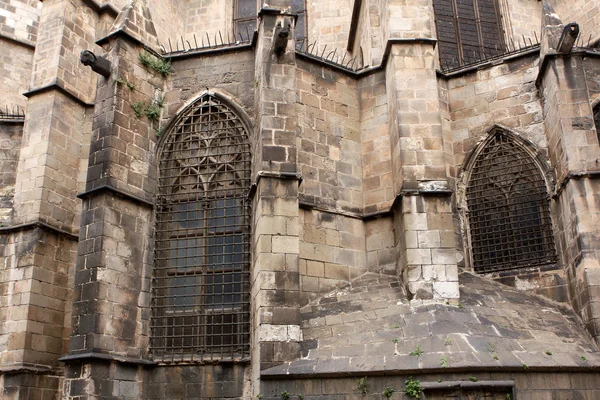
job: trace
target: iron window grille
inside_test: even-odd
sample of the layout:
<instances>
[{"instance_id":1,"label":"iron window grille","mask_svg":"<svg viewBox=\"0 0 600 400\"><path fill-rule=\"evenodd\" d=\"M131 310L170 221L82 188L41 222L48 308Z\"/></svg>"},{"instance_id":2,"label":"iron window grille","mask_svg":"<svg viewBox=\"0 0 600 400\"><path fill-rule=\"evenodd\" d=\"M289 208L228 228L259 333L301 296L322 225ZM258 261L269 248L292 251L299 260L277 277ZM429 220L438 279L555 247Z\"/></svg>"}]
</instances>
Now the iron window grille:
<instances>
[{"instance_id":1,"label":"iron window grille","mask_svg":"<svg viewBox=\"0 0 600 400\"><path fill-rule=\"evenodd\" d=\"M241 121L231 109L217 97L206 94L180 115L166 137L159 159L159 194L157 200L156 219L155 262L153 278L152 328L151 351L156 360L166 362L240 360L249 357L249 277L250 243L250 209L247 195L250 187L250 152L247 133Z\"/></svg>"},{"instance_id":2,"label":"iron window grille","mask_svg":"<svg viewBox=\"0 0 600 400\"><path fill-rule=\"evenodd\" d=\"M443 69L447 70L496 56L505 52L505 46L499 8L496 0L433 0L437 31L440 60Z\"/></svg>"},{"instance_id":3,"label":"iron window grille","mask_svg":"<svg viewBox=\"0 0 600 400\"><path fill-rule=\"evenodd\" d=\"M478 273L486 273L552 264L556 259L549 205L549 198L545 181L540 170L531 156L507 134L501 131L496 131L475 160L467 188L468 220L474 270Z\"/></svg>"}]
</instances>

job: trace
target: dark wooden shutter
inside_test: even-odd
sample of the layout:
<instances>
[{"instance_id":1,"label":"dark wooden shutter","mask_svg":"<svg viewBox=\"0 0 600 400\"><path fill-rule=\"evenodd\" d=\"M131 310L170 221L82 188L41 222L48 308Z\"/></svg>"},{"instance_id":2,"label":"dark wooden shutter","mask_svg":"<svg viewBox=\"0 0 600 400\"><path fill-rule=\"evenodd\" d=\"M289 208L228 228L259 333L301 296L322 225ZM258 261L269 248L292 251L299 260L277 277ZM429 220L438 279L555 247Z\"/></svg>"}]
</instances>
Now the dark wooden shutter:
<instances>
[{"instance_id":1,"label":"dark wooden shutter","mask_svg":"<svg viewBox=\"0 0 600 400\"><path fill-rule=\"evenodd\" d=\"M503 48L502 30L498 8L495 0L434 0L435 19L438 33L439 49L442 69L448 69L455 68L487 58L501 53Z\"/></svg>"}]
</instances>

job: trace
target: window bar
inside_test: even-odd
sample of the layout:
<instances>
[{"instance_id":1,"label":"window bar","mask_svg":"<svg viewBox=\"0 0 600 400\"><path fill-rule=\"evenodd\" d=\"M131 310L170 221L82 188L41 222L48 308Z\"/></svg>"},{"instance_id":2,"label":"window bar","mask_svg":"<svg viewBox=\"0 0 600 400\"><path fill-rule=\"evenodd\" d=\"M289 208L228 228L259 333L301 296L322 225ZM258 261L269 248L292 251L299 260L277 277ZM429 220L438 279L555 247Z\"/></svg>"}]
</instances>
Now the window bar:
<instances>
[{"instance_id":1,"label":"window bar","mask_svg":"<svg viewBox=\"0 0 600 400\"><path fill-rule=\"evenodd\" d=\"M247 195L250 185L250 152L246 132L241 122L227 105L214 96L205 95L179 117L161 152L156 234L155 270L153 280L153 300L151 352L158 362L194 362L244 359L249 356L249 289L250 215Z\"/></svg>"}]
</instances>

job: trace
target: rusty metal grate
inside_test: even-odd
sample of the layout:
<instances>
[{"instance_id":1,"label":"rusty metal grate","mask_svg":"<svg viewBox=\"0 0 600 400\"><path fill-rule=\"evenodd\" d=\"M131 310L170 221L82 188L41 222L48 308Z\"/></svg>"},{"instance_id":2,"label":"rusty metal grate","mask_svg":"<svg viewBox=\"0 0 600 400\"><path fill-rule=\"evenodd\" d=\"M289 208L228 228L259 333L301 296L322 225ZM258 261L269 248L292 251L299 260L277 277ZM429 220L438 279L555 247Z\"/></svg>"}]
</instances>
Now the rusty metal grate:
<instances>
[{"instance_id":1,"label":"rusty metal grate","mask_svg":"<svg viewBox=\"0 0 600 400\"><path fill-rule=\"evenodd\" d=\"M247 133L241 121L228 106L215 96L205 95L179 116L168 134L160 156L159 173L159 193L156 212L156 243L153 282L152 328L151 351L157 361L170 362L240 360L249 357L249 300L250 210L247 196L250 185L250 152Z\"/></svg>"},{"instance_id":2,"label":"rusty metal grate","mask_svg":"<svg viewBox=\"0 0 600 400\"><path fill-rule=\"evenodd\" d=\"M532 158L507 135L498 130L476 158L467 190L468 215L474 268L477 273L484 273L516 269L531 266L547 265L556 262L556 256L552 232L547 189L540 171Z\"/></svg>"}]
</instances>

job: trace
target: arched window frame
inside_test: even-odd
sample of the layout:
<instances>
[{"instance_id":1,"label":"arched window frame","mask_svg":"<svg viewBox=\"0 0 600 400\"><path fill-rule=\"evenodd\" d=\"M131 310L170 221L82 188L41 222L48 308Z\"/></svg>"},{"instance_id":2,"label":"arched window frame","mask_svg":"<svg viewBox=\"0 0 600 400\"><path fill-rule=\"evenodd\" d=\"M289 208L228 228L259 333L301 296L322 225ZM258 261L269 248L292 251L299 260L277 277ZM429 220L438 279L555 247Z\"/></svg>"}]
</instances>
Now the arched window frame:
<instances>
[{"instance_id":1,"label":"arched window frame","mask_svg":"<svg viewBox=\"0 0 600 400\"><path fill-rule=\"evenodd\" d=\"M466 268L477 273L490 273L510 271L517 273L526 270L530 267L536 267L552 265L556 266L557 261L554 228L554 217L550 205L551 196L555 188L555 182L552 170L544 155L538 147L528 140L502 126L496 125L488 131L466 158L460 171L457 192L457 201L459 213L461 220L461 233L465 258ZM468 193L469 186L475 165L481 154L497 135L503 135L510 139L515 146L530 158L530 160L540 174L544 184L547 196L547 211L550 221L549 232L553 254L550 261L536 264L522 265L510 268L483 268L483 271L475 265L473 254L473 248Z\"/></svg>"},{"instance_id":2,"label":"arched window frame","mask_svg":"<svg viewBox=\"0 0 600 400\"><path fill-rule=\"evenodd\" d=\"M158 177L159 187L156 205L154 266L152 280L152 299L150 351L156 361L168 363L239 361L250 359L250 281L251 213L248 195L251 187L250 123L243 110L221 93L206 91L181 110L166 128L158 146ZM165 169L172 168L178 157L167 158L165 152L186 154L185 160L210 160L195 169L200 171L194 175L204 188L208 185L231 187L206 194L207 190L196 190L191 193L173 193L174 186L185 186L182 179L176 184L165 182L169 180L178 181L174 175L166 176ZM187 148L180 147L186 144L185 135L195 134L200 137L212 131L236 130L240 134L238 142L228 140L229 135L188 140ZM218 143L215 147L205 146L207 158L198 153L200 141ZM236 158L241 168L228 168L223 158ZM167 281L192 278L192 284L172 284ZM181 234L184 241L191 241L196 244L172 247L172 242L181 242ZM243 151L239 153L229 149L242 145ZM204 178L210 175L214 176L213 182ZM213 155L210 149L222 148ZM242 181L239 185L232 183L238 178ZM227 181L225 173L235 178ZM212 167L216 172L204 171ZM174 139L177 134L184 139ZM181 146L174 151L174 144ZM180 223L187 224L182 230Z\"/></svg>"}]
</instances>

